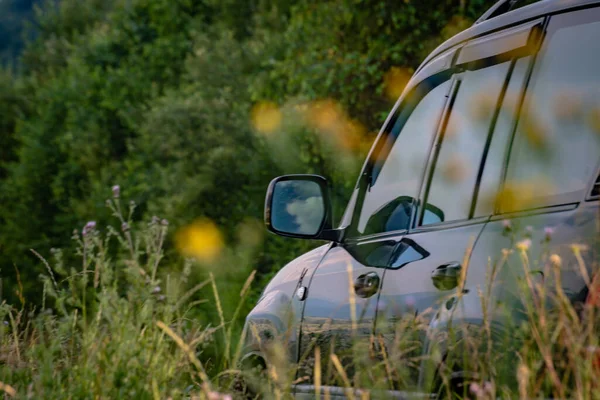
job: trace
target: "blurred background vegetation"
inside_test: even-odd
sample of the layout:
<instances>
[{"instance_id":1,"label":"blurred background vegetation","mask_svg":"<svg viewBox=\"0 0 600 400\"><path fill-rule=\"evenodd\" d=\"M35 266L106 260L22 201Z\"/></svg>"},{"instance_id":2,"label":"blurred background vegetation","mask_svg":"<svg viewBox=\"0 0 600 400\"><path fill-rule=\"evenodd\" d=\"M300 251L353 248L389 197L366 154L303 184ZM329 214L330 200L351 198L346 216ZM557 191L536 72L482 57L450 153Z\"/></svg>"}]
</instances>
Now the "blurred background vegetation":
<instances>
[{"instance_id":1,"label":"blurred background vegetation","mask_svg":"<svg viewBox=\"0 0 600 400\"><path fill-rule=\"evenodd\" d=\"M333 185L338 221L369 147L407 79L425 56L445 39L466 28L494 2L488 0L142 0L0 0L0 194L0 266L2 281L1 300L38 305L42 298L40 278L47 270L30 248L47 257L53 248L73 249L71 234L92 219L103 232L111 213L104 205L113 185L120 185L120 197L136 202L138 219L159 215L170 222L165 255L168 274L183 270L185 255L209 256L217 280L241 286L251 270L257 269L255 288L260 289L279 268L315 244L263 234L261 222L265 188L271 179L283 173L316 173L327 177ZM189 244L172 245L181 231L207 239L218 251L185 254ZM207 272L198 268L190 283L191 287ZM241 249L248 249L243 262L236 261Z\"/></svg>"}]
</instances>

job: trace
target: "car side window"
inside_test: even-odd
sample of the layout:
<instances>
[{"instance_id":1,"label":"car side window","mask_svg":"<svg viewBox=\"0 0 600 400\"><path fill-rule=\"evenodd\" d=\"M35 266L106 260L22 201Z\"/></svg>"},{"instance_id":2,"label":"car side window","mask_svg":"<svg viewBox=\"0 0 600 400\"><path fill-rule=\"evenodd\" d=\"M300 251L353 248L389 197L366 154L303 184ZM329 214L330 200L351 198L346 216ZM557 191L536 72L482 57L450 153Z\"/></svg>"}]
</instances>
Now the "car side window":
<instances>
[{"instance_id":1,"label":"car side window","mask_svg":"<svg viewBox=\"0 0 600 400\"><path fill-rule=\"evenodd\" d=\"M477 195L477 199L473 217L477 217L493 215L498 193L502 181L508 146L514 126L518 104L523 88L528 69L531 62L531 56L527 56L516 60L506 91L503 96L490 145L487 157L485 163Z\"/></svg>"},{"instance_id":2,"label":"car side window","mask_svg":"<svg viewBox=\"0 0 600 400\"><path fill-rule=\"evenodd\" d=\"M388 155L385 160L375 165L371 174L371 183L365 195L359 217L357 229L359 233L364 235L405 229L409 227L413 206L413 200L417 195L425 166L445 103L450 84L447 78L437 77L424 82L417 87L412 96L412 103L417 105L413 107L404 107L394 121L388 137Z\"/></svg>"},{"instance_id":3,"label":"car side window","mask_svg":"<svg viewBox=\"0 0 600 400\"><path fill-rule=\"evenodd\" d=\"M508 61L499 64L487 65L474 65L457 77L460 83L445 130L438 141L439 148L425 202L439 207L442 211L443 219L428 218L426 211L421 226L437 222L469 219L471 207L479 170L490 127L510 65Z\"/></svg>"},{"instance_id":4,"label":"car side window","mask_svg":"<svg viewBox=\"0 0 600 400\"><path fill-rule=\"evenodd\" d=\"M568 203L579 201L596 171L600 146L600 48L600 9L588 9L552 17L543 46L533 71L512 146L505 185L499 203L500 211L507 212Z\"/></svg>"}]
</instances>

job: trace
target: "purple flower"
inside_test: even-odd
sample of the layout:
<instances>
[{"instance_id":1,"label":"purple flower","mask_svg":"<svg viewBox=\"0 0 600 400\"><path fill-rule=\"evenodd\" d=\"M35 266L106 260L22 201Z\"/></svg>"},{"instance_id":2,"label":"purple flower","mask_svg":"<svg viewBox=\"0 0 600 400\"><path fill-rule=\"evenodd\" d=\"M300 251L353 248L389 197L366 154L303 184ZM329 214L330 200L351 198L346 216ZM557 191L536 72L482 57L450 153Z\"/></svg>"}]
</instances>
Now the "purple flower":
<instances>
[{"instance_id":1,"label":"purple flower","mask_svg":"<svg viewBox=\"0 0 600 400\"><path fill-rule=\"evenodd\" d=\"M472 394L479 398L480 397L482 397L484 392L480 385L476 383L471 383L470 387L469 387L471 394Z\"/></svg>"},{"instance_id":2,"label":"purple flower","mask_svg":"<svg viewBox=\"0 0 600 400\"><path fill-rule=\"evenodd\" d=\"M510 231L512 228L512 224L510 220L503 220L502 223L502 225L505 231Z\"/></svg>"},{"instance_id":3,"label":"purple flower","mask_svg":"<svg viewBox=\"0 0 600 400\"><path fill-rule=\"evenodd\" d=\"M546 240L550 240L553 234L555 229L551 227L545 227L544 230L545 238Z\"/></svg>"},{"instance_id":4,"label":"purple flower","mask_svg":"<svg viewBox=\"0 0 600 400\"><path fill-rule=\"evenodd\" d=\"M116 200L117 199L120 197L120 187L119 185L115 185L112 188L113 196Z\"/></svg>"},{"instance_id":5,"label":"purple flower","mask_svg":"<svg viewBox=\"0 0 600 400\"><path fill-rule=\"evenodd\" d=\"M208 392L207 397L208 400L231 400L232 398L232 396L228 394L223 394L218 392L210 391L212 392Z\"/></svg>"},{"instance_id":6,"label":"purple flower","mask_svg":"<svg viewBox=\"0 0 600 400\"><path fill-rule=\"evenodd\" d=\"M492 382L486 381L483 385L483 390L489 394L493 394L493 387L491 383Z\"/></svg>"},{"instance_id":7,"label":"purple flower","mask_svg":"<svg viewBox=\"0 0 600 400\"><path fill-rule=\"evenodd\" d=\"M123 224L122 222L121 228L123 232L127 232L130 228L128 224L129 223L124 222Z\"/></svg>"},{"instance_id":8,"label":"purple flower","mask_svg":"<svg viewBox=\"0 0 600 400\"><path fill-rule=\"evenodd\" d=\"M94 221L91 221L87 222L82 231L82 235L85 236L86 236L94 230L96 226L96 222Z\"/></svg>"},{"instance_id":9,"label":"purple flower","mask_svg":"<svg viewBox=\"0 0 600 400\"><path fill-rule=\"evenodd\" d=\"M153 288L152 292L153 294L157 294L161 292L161 290L160 286L157 286Z\"/></svg>"}]
</instances>

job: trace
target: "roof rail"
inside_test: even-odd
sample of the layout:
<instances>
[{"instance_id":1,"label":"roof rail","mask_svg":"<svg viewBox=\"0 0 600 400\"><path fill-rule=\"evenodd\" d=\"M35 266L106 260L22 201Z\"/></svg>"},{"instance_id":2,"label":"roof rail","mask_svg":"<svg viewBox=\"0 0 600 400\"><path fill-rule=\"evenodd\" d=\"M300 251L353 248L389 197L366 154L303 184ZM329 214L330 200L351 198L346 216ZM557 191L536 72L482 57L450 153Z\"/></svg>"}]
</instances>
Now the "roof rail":
<instances>
[{"instance_id":1,"label":"roof rail","mask_svg":"<svg viewBox=\"0 0 600 400\"><path fill-rule=\"evenodd\" d=\"M506 13L514 9L516 4L520 2L520 0L500 0L487 10L480 18L475 21L475 24L478 24L482 22L498 16ZM531 0L525 3L529 3L536 2Z\"/></svg>"}]
</instances>

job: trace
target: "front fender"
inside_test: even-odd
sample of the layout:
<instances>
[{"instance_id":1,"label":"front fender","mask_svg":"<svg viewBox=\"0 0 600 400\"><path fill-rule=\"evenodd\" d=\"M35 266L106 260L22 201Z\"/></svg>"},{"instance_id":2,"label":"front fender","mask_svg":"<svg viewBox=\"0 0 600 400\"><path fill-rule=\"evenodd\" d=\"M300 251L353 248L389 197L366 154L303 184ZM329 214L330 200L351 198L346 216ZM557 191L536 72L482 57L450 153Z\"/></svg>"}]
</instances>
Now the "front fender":
<instances>
[{"instance_id":1,"label":"front fender","mask_svg":"<svg viewBox=\"0 0 600 400\"><path fill-rule=\"evenodd\" d=\"M260 355L266 361L272 352L280 348L285 354L285 361L295 362L297 357L298 333L304 304L295 297L297 287L307 285L309 278L317 267L331 245L327 244L319 247L297 258L285 266L269 283L259 301L246 318L243 334L243 341L242 358L249 354Z\"/></svg>"},{"instance_id":2,"label":"front fender","mask_svg":"<svg viewBox=\"0 0 600 400\"><path fill-rule=\"evenodd\" d=\"M294 324L290 324L295 318L294 312L290 306L290 295L279 290L275 290L265 294L261 300L253 310L247 316L244 329L244 355L251 353L260 354L265 354L268 348L276 344L284 344L290 342L290 336L294 330L289 328Z\"/></svg>"}]
</instances>

